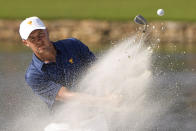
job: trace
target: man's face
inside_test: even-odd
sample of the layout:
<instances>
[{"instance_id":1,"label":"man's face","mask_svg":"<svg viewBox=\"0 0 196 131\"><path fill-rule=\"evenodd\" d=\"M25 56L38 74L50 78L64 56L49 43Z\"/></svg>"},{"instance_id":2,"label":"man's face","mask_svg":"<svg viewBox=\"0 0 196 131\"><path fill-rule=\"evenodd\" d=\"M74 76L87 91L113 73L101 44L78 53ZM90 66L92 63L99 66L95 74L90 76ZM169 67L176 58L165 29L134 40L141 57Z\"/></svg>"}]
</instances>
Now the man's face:
<instances>
[{"instance_id":1,"label":"man's face","mask_svg":"<svg viewBox=\"0 0 196 131\"><path fill-rule=\"evenodd\" d=\"M48 33L47 30L37 29L39 30L34 30L29 36L27 40L23 40L23 41L25 45L30 47L37 56L43 59L43 60L48 59L48 58L53 51L54 53L54 48L49 39Z\"/></svg>"}]
</instances>

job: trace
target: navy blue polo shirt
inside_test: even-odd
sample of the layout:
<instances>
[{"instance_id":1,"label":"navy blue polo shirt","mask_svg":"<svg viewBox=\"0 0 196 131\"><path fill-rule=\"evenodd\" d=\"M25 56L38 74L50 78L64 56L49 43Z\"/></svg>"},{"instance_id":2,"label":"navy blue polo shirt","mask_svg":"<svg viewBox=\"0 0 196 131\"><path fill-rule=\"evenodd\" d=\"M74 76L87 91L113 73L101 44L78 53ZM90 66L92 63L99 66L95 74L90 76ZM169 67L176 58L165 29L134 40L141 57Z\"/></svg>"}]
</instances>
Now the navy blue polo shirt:
<instances>
[{"instance_id":1,"label":"navy blue polo shirt","mask_svg":"<svg viewBox=\"0 0 196 131\"><path fill-rule=\"evenodd\" d=\"M52 42L57 52L56 57L56 62L48 63L46 64L39 59L35 54L33 54L32 61L28 68L26 72L25 79L27 83L32 89L34 93L41 97L42 100L51 108L55 101L56 96L60 88L63 86L68 87L66 88L71 89L75 86L74 85L83 71L94 61L95 61L95 57L93 53L80 41L74 38L68 38L70 39L61 40L56 42Z\"/></svg>"}]
</instances>

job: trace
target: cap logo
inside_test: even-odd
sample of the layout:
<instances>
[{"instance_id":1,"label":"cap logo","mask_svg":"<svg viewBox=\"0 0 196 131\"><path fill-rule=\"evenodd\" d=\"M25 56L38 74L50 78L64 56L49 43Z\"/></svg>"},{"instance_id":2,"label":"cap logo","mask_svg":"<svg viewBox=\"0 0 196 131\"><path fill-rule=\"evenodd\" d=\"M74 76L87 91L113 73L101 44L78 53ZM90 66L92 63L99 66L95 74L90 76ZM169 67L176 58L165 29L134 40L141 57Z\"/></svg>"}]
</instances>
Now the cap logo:
<instances>
[{"instance_id":1,"label":"cap logo","mask_svg":"<svg viewBox=\"0 0 196 131\"><path fill-rule=\"evenodd\" d=\"M32 23L32 21L28 21L27 24L31 25Z\"/></svg>"}]
</instances>

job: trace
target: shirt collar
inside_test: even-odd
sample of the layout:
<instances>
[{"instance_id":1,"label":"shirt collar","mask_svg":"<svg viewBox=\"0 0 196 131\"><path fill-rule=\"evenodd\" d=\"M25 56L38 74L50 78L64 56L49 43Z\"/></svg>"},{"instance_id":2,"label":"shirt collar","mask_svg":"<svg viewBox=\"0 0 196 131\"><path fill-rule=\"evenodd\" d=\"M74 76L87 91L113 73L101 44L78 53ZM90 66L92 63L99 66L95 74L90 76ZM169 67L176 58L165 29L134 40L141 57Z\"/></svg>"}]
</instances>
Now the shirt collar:
<instances>
[{"instance_id":1,"label":"shirt collar","mask_svg":"<svg viewBox=\"0 0 196 131\"><path fill-rule=\"evenodd\" d=\"M61 49L56 43L57 42L51 42L56 50L57 52L57 54L59 54Z\"/></svg>"},{"instance_id":2,"label":"shirt collar","mask_svg":"<svg viewBox=\"0 0 196 131\"><path fill-rule=\"evenodd\" d=\"M33 55L32 60L34 64L37 69L41 70L44 64L44 62L42 62L33 52Z\"/></svg>"}]
</instances>

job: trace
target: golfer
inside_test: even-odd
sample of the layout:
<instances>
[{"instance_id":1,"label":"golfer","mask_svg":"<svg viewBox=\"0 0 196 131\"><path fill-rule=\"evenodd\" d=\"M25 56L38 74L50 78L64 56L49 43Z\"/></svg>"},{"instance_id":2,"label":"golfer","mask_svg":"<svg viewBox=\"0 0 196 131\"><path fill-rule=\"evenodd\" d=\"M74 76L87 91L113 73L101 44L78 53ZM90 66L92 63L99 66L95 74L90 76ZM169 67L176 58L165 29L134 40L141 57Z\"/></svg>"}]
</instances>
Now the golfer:
<instances>
[{"instance_id":1,"label":"golfer","mask_svg":"<svg viewBox=\"0 0 196 131\"><path fill-rule=\"evenodd\" d=\"M32 88L33 92L39 96L48 106L51 110L56 102L57 101L66 101L75 97L79 96L83 96L84 94L77 93L71 90L75 87L77 82L84 70L94 62L96 58L92 52L80 41L74 38L70 38L54 42L50 41L49 37L49 33L43 22L37 17L30 17L21 22L19 30L20 35L24 44L25 45L32 49L33 53L32 60L27 70L25 75L25 79L28 85Z\"/></svg>"}]
</instances>

